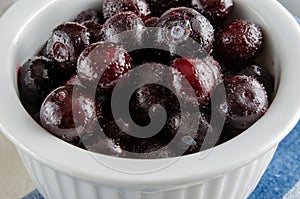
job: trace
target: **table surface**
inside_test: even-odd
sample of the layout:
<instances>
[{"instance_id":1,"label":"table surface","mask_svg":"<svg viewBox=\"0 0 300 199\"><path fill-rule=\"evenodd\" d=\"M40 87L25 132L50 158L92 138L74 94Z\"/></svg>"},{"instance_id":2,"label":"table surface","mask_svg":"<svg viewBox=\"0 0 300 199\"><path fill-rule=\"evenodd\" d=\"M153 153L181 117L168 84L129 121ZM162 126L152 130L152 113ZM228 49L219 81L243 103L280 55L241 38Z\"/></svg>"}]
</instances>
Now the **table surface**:
<instances>
[{"instance_id":1,"label":"table surface","mask_svg":"<svg viewBox=\"0 0 300 199\"><path fill-rule=\"evenodd\" d=\"M34 189L34 186L24 167L22 162L18 155L16 150L11 142L0 132L0 192L0 199L19 199ZM278 0L283 4L296 16L300 17L300 0ZM0 0L0 17L4 13L7 8L13 3L13 0Z\"/></svg>"}]
</instances>

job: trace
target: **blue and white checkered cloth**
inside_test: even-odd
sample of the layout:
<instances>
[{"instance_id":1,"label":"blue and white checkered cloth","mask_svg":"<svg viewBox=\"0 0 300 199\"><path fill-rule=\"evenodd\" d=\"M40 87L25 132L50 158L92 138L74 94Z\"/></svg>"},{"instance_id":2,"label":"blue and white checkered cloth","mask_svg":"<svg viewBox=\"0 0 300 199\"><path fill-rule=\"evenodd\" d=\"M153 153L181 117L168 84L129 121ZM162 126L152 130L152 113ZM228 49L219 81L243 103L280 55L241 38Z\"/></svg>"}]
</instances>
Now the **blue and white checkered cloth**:
<instances>
[{"instance_id":1,"label":"blue and white checkered cloth","mask_svg":"<svg viewBox=\"0 0 300 199\"><path fill-rule=\"evenodd\" d=\"M248 199L300 199L300 120L298 123L289 135L280 143L272 161L266 171L261 180L254 191ZM35 190L22 199L44 199L37 190ZM296 19L300 25L300 19L296 18Z\"/></svg>"}]
</instances>

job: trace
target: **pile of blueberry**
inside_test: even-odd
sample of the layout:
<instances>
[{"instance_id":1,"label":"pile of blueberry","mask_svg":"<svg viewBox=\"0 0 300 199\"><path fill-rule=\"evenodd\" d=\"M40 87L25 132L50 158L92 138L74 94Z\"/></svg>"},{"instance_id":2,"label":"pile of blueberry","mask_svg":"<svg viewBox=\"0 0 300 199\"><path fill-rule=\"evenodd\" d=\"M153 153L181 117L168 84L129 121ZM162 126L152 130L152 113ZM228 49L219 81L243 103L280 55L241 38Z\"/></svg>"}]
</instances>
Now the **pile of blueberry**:
<instances>
[{"instance_id":1,"label":"pile of blueberry","mask_svg":"<svg viewBox=\"0 0 300 199\"><path fill-rule=\"evenodd\" d=\"M274 78L267 69L257 64L254 60L263 52L264 38L263 32L259 25L243 19L229 19L235 3L232 0L104 0L101 9L91 9L82 11L73 22L65 22L54 28L49 38L37 55L26 62L18 69L18 84L20 99L25 109L40 125L59 138L76 146L98 153L120 157L145 158L163 158L191 154L201 151L206 137L216 138L211 147L222 143L236 136L248 128L267 112L274 90ZM151 79L152 83L143 85L136 89L131 96L127 108L130 114L130 119L127 115L116 117L113 113L111 103L114 89L120 85L129 85L131 81L120 81L130 75L130 71L138 67L142 68L143 72L130 78L137 82ZM165 125L153 136L134 136L128 132L133 128L127 120L132 119L137 126L146 127L151 124L151 120L161 113L161 109L156 107L159 103L165 110ZM150 38L157 48L140 48L130 52L124 44L120 35L132 31L136 33L127 38L127 43L139 43ZM222 130L218 133L211 118L224 118ZM217 103L212 103L212 98L217 96ZM193 95L188 91L188 87L193 88ZM224 95L220 94L223 87ZM151 29L150 34L146 29ZM196 129L194 134L192 129ZM141 135L146 133L141 131Z\"/></svg>"}]
</instances>

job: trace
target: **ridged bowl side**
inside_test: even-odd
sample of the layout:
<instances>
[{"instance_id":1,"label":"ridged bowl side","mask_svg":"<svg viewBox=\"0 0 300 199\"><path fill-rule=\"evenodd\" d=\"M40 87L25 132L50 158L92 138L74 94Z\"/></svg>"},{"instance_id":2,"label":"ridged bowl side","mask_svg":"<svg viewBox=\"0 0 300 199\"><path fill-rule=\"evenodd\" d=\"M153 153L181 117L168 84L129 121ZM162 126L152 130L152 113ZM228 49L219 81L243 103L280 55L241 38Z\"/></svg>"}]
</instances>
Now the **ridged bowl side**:
<instances>
[{"instance_id":1,"label":"ridged bowl side","mask_svg":"<svg viewBox=\"0 0 300 199\"><path fill-rule=\"evenodd\" d=\"M211 179L201 180L198 182L190 184L184 184L178 187L164 187L151 190L144 189L136 189L133 187L122 187L106 185L105 183L101 183L97 184L76 178L57 171L37 161L33 157L22 150L18 149L20 156L23 161L26 168L33 181L34 184L43 196L47 199L66 199L70 198L75 199L148 199L197 199L201 198L220 199L242 199L247 198L256 186L270 162L276 150L277 146L276 146L259 158L241 167Z\"/></svg>"}]
</instances>

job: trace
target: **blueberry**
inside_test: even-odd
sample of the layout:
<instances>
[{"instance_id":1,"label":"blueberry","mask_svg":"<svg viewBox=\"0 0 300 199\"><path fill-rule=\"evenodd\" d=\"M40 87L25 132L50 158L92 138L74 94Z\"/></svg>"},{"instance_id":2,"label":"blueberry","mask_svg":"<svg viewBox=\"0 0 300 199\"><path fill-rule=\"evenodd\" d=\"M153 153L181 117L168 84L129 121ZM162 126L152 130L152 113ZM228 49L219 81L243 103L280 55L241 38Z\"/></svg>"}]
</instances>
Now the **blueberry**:
<instances>
[{"instance_id":1,"label":"blueberry","mask_svg":"<svg viewBox=\"0 0 300 199\"><path fill-rule=\"evenodd\" d=\"M88 20L90 21L86 21L83 23L81 24L83 25L87 28L90 34L90 43L95 43L101 40L101 33L102 25L96 21L92 20Z\"/></svg>"},{"instance_id":2,"label":"blueberry","mask_svg":"<svg viewBox=\"0 0 300 199\"><path fill-rule=\"evenodd\" d=\"M83 85L92 90L96 91L96 89L105 90L110 90L113 88L120 76L124 75L128 70L132 68L131 59L128 53L120 45L112 43L106 42L98 42L85 49L82 53L78 59L77 70L77 74L79 79Z\"/></svg>"},{"instance_id":3,"label":"blueberry","mask_svg":"<svg viewBox=\"0 0 300 199\"><path fill-rule=\"evenodd\" d=\"M126 11L128 12L123 12L116 15L115 15L107 20L104 24L102 28L101 33L102 40L107 40L114 36L115 36L122 32L131 30L142 31L145 26L142 19L131 11Z\"/></svg>"},{"instance_id":4,"label":"blueberry","mask_svg":"<svg viewBox=\"0 0 300 199\"><path fill-rule=\"evenodd\" d=\"M250 76L256 79L264 86L266 91L268 95L268 99L271 100L274 90L274 78L270 72L265 68L256 64L252 64L242 69L239 73L245 75Z\"/></svg>"},{"instance_id":5,"label":"blueberry","mask_svg":"<svg viewBox=\"0 0 300 199\"><path fill-rule=\"evenodd\" d=\"M24 107L28 112L32 116L39 112L42 103L45 97L53 90L57 87L65 84L68 78L68 77L54 62L47 58L43 57L34 57L23 64L20 68L18 72L18 84L20 99Z\"/></svg>"},{"instance_id":6,"label":"blueberry","mask_svg":"<svg viewBox=\"0 0 300 199\"><path fill-rule=\"evenodd\" d=\"M103 5L103 10L104 18L107 19L108 19L119 13L127 11L131 11L133 12L140 17L144 19L149 18L147 17L151 14L150 11L149 6L145 0L104 0Z\"/></svg>"},{"instance_id":7,"label":"blueberry","mask_svg":"<svg viewBox=\"0 0 300 199\"><path fill-rule=\"evenodd\" d=\"M78 23L68 22L69 23L64 23L56 27L53 31L50 37L47 42L47 56L55 61L59 66L70 74L70 77L76 74L76 65L77 59L80 54L85 48L89 46L90 34L86 27Z\"/></svg>"},{"instance_id":8,"label":"blueberry","mask_svg":"<svg viewBox=\"0 0 300 199\"><path fill-rule=\"evenodd\" d=\"M186 89L188 88L184 80L187 80L193 89L194 94L198 98L194 101L196 101L201 105L205 105L209 102L210 98L216 87L222 80L222 72L220 66L211 56L207 56L207 57L203 59L191 58L179 58L175 60L171 66L172 68L172 73L170 73L170 77L172 85L177 93L177 96L181 97L184 101L189 102L191 101L192 97L191 93Z\"/></svg>"},{"instance_id":9,"label":"blueberry","mask_svg":"<svg viewBox=\"0 0 300 199\"><path fill-rule=\"evenodd\" d=\"M148 27L155 27L159 20L159 18L157 17L152 17L148 19L145 21L145 26Z\"/></svg>"},{"instance_id":10,"label":"blueberry","mask_svg":"<svg viewBox=\"0 0 300 199\"><path fill-rule=\"evenodd\" d=\"M83 23L87 21L94 21L101 24L104 23L104 20L102 15L98 10L94 9L87 9L89 10L85 10L81 12L81 13L77 15L76 19L74 21L78 23Z\"/></svg>"},{"instance_id":11,"label":"blueberry","mask_svg":"<svg viewBox=\"0 0 300 199\"><path fill-rule=\"evenodd\" d=\"M234 4L233 0L225 0L227 1L221 0L192 0L192 7L197 10L201 13L208 18L213 25L217 26L221 24L225 21L232 11L233 9Z\"/></svg>"},{"instance_id":12,"label":"blueberry","mask_svg":"<svg viewBox=\"0 0 300 199\"><path fill-rule=\"evenodd\" d=\"M81 135L87 133L87 128L91 128L90 126L96 118L96 106L95 102L91 96L81 87L68 85L60 87L50 93L44 101L41 108L40 114L40 118L42 126L54 135L68 142L79 141Z\"/></svg>"},{"instance_id":13,"label":"blueberry","mask_svg":"<svg viewBox=\"0 0 300 199\"><path fill-rule=\"evenodd\" d=\"M171 51L175 51L174 54L178 51L185 54L185 56L196 56L200 58L199 56L205 56L211 53L213 45L214 37L214 29L208 19L192 8L181 7L175 8L169 10L162 15L157 24L156 27L160 29L158 37L160 42L168 44Z\"/></svg>"},{"instance_id":14,"label":"blueberry","mask_svg":"<svg viewBox=\"0 0 300 199\"><path fill-rule=\"evenodd\" d=\"M180 7L182 6L186 6L190 5L190 0L171 0L173 1L167 0L147 0L145 1L149 4L150 10L154 17L155 16L160 17L163 13L172 8Z\"/></svg>"},{"instance_id":15,"label":"blueberry","mask_svg":"<svg viewBox=\"0 0 300 199\"><path fill-rule=\"evenodd\" d=\"M262 30L260 26L252 22L244 20L238 20L229 24L220 30L216 35L215 48L214 47L216 59L222 63L226 65L235 66L244 63L252 62L256 58L262 53L264 40L263 34Z\"/></svg>"},{"instance_id":16,"label":"blueberry","mask_svg":"<svg viewBox=\"0 0 300 199\"><path fill-rule=\"evenodd\" d=\"M255 79L251 77L243 75L239 75L226 79L225 81L226 97L228 106L228 110L227 125L231 128L244 130L248 128L262 116L264 115L267 110L268 106L268 98L265 90L262 84L261 84Z\"/></svg>"}]
</instances>

